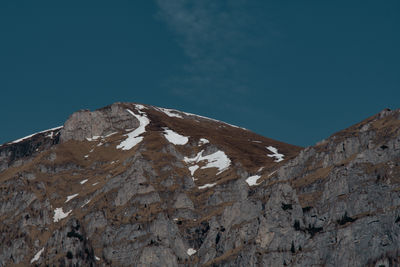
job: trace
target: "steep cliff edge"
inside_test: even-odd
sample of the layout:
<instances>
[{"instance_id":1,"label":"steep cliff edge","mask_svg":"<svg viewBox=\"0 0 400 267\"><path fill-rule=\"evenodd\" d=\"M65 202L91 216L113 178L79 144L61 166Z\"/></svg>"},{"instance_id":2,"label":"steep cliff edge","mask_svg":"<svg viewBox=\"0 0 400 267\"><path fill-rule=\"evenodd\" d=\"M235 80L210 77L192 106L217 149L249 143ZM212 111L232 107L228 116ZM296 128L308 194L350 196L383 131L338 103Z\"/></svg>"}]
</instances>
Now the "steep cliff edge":
<instances>
[{"instance_id":1,"label":"steep cliff edge","mask_svg":"<svg viewBox=\"0 0 400 267\"><path fill-rule=\"evenodd\" d=\"M145 105L126 103L118 103L95 111L80 111L72 115L62 128L49 130L18 141L0 146L0 265L19 265L140 266L309 266L316 265L339 266L393 266L398 264L400 228L400 111L384 111L356 125L335 134L315 146L304 149L260 136L247 130L221 122L188 113Z\"/></svg>"}]
</instances>

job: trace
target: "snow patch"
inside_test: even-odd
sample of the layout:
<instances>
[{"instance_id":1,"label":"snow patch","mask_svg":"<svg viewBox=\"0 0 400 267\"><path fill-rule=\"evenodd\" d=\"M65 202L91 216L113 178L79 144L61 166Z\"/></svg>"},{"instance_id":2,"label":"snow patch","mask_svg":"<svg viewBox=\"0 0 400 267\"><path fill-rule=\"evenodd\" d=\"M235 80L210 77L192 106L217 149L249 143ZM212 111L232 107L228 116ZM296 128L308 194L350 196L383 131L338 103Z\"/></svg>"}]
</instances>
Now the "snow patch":
<instances>
[{"instance_id":1,"label":"snow patch","mask_svg":"<svg viewBox=\"0 0 400 267\"><path fill-rule=\"evenodd\" d=\"M30 138L38 134L49 132L51 131L51 132L51 133L47 135L46 137L53 138L53 134L52 132L55 131L60 129L64 127L62 126L58 126L60 127L57 127L42 131L29 135L19 139L15 140L11 142L5 143L8 144L13 144L18 143L25 140Z\"/></svg>"},{"instance_id":2,"label":"snow patch","mask_svg":"<svg viewBox=\"0 0 400 267\"><path fill-rule=\"evenodd\" d=\"M135 104L136 109L141 110L146 109L146 107L140 104Z\"/></svg>"},{"instance_id":3,"label":"snow patch","mask_svg":"<svg viewBox=\"0 0 400 267\"><path fill-rule=\"evenodd\" d=\"M185 115L198 117L204 119L209 120L220 123L236 128L239 128L247 131L247 129L245 128L234 125L221 121L207 117L203 116L190 113L185 112L181 112L185 114Z\"/></svg>"},{"instance_id":4,"label":"snow patch","mask_svg":"<svg viewBox=\"0 0 400 267\"><path fill-rule=\"evenodd\" d=\"M198 146L201 146L205 144L210 143L208 139L204 138L200 138Z\"/></svg>"},{"instance_id":5,"label":"snow patch","mask_svg":"<svg viewBox=\"0 0 400 267\"><path fill-rule=\"evenodd\" d=\"M38 260L39 260L39 259L41 255L44 251L44 246L42 249L37 252L31 260L30 263L32 263Z\"/></svg>"},{"instance_id":6,"label":"snow patch","mask_svg":"<svg viewBox=\"0 0 400 267\"><path fill-rule=\"evenodd\" d=\"M87 179L80 181L80 184L83 184L87 182L89 180Z\"/></svg>"},{"instance_id":7,"label":"snow patch","mask_svg":"<svg viewBox=\"0 0 400 267\"><path fill-rule=\"evenodd\" d=\"M73 210L67 211L69 212L64 213L62 208L56 208L54 211L53 221L56 222L57 222L62 219L66 218L72 211Z\"/></svg>"},{"instance_id":8,"label":"snow patch","mask_svg":"<svg viewBox=\"0 0 400 267\"><path fill-rule=\"evenodd\" d=\"M179 111L173 109L161 108L156 108L157 110L162 112L168 116L170 117L174 117L183 119L183 118L179 113Z\"/></svg>"},{"instance_id":9,"label":"snow patch","mask_svg":"<svg viewBox=\"0 0 400 267\"><path fill-rule=\"evenodd\" d=\"M199 167L198 165L194 165L192 166L191 166L188 168L191 173L191 176L193 176L195 172Z\"/></svg>"},{"instance_id":10,"label":"snow patch","mask_svg":"<svg viewBox=\"0 0 400 267\"><path fill-rule=\"evenodd\" d=\"M70 201L72 199L79 195L80 194L76 194L68 196L66 201L64 202L66 203Z\"/></svg>"},{"instance_id":11,"label":"snow patch","mask_svg":"<svg viewBox=\"0 0 400 267\"><path fill-rule=\"evenodd\" d=\"M270 177L278 171L276 170L274 171L267 176Z\"/></svg>"},{"instance_id":12,"label":"snow patch","mask_svg":"<svg viewBox=\"0 0 400 267\"><path fill-rule=\"evenodd\" d=\"M88 141L95 141L103 137L101 136L92 136L94 137L89 138L91 137L85 139Z\"/></svg>"},{"instance_id":13,"label":"snow patch","mask_svg":"<svg viewBox=\"0 0 400 267\"><path fill-rule=\"evenodd\" d=\"M104 139L109 137L118 133L119 132L113 132L104 136L95 136L86 138L87 141L96 141L100 139Z\"/></svg>"},{"instance_id":14,"label":"snow patch","mask_svg":"<svg viewBox=\"0 0 400 267\"><path fill-rule=\"evenodd\" d=\"M54 135L54 131L52 131L47 135L45 136L48 137L48 138L53 139Z\"/></svg>"},{"instance_id":15,"label":"snow patch","mask_svg":"<svg viewBox=\"0 0 400 267\"><path fill-rule=\"evenodd\" d=\"M196 249L190 248L187 250L187 254L190 256L196 253L198 251L194 250Z\"/></svg>"},{"instance_id":16,"label":"snow patch","mask_svg":"<svg viewBox=\"0 0 400 267\"><path fill-rule=\"evenodd\" d=\"M135 146L143 140L143 136L139 136L142 134L146 132L145 128L150 122L147 116L144 112L140 112L141 114L142 115L137 115L130 110L128 109L126 110L132 115L138 119L140 124L138 128L127 134L128 138L120 143L117 147L117 149L128 150L129 150Z\"/></svg>"},{"instance_id":17,"label":"snow patch","mask_svg":"<svg viewBox=\"0 0 400 267\"><path fill-rule=\"evenodd\" d=\"M279 153L278 154L278 149L274 147L270 146L266 147L269 151L273 153L274 154L270 154L266 155L269 157L273 157L275 158L275 162L279 162L285 160L283 159L284 155Z\"/></svg>"},{"instance_id":18,"label":"snow patch","mask_svg":"<svg viewBox=\"0 0 400 267\"><path fill-rule=\"evenodd\" d=\"M246 179L246 181L250 187L251 186L258 185L257 180L258 182L258 179L262 176L258 175L253 175L255 176L251 176Z\"/></svg>"},{"instance_id":19,"label":"snow patch","mask_svg":"<svg viewBox=\"0 0 400 267\"><path fill-rule=\"evenodd\" d=\"M185 136L183 136L167 128L164 128L164 137L171 143L177 145L184 145L188 143L189 138Z\"/></svg>"},{"instance_id":20,"label":"snow patch","mask_svg":"<svg viewBox=\"0 0 400 267\"><path fill-rule=\"evenodd\" d=\"M212 154L205 156L202 155L204 151L205 150L202 150L193 158L184 157L184 161L189 164L198 163L202 161L207 161L207 163L205 166L201 167L201 169L212 168L218 168L219 172L218 170L217 176L218 175L229 168L231 161L223 151L218 151Z\"/></svg>"},{"instance_id":21,"label":"snow patch","mask_svg":"<svg viewBox=\"0 0 400 267\"><path fill-rule=\"evenodd\" d=\"M119 132L113 132L109 134L103 137L103 138L107 138L118 133Z\"/></svg>"},{"instance_id":22,"label":"snow patch","mask_svg":"<svg viewBox=\"0 0 400 267\"><path fill-rule=\"evenodd\" d=\"M202 186L199 186L198 189L202 189L214 187L216 184L217 183L213 183L211 184L206 184Z\"/></svg>"},{"instance_id":23,"label":"snow patch","mask_svg":"<svg viewBox=\"0 0 400 267\"><path fill-rule=\"evenodd\" d=\"M237 126L224 122L218 120L203 116L191 113L179 111L177 110L165 108L154 107L155 109L164 113L170 117L175 117L183 119L182 115L179 114L184 114L188 116L196 117L204 119L209 120L227 125L228 125L235 128L239 128L244 130L248 130L247 129Z\"/></svg>"},{"instance_id":24,"label":"snow patch","mask_svg":"<svg viewBox=\"0 0 400 267\"><path fill-rule=\"evenodd\" d=\"M87 200L81 207L82 208L88 204L90 203L91 199Z\"/></svg>"}]
</instances>

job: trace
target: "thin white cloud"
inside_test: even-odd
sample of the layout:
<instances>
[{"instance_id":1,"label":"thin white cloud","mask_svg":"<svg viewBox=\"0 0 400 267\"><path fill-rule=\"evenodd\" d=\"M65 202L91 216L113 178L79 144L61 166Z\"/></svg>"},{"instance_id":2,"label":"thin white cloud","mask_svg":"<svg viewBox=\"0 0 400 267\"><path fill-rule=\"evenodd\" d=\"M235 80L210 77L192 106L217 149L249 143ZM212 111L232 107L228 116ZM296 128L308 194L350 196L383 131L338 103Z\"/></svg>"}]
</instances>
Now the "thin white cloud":
<instances>
[{"instance_id":1,"label":"thin white cloud","mask_svg":"<svg viewBox=\"0 0 400 267\"><path fill-rule=\"evenodd\" d=\"M191 63L184 66L181 74L171 79L169 86L179 95L198 97L200 93L211 92L217 95L225 95L229 92L237 93L247 91L248 83L239 70L244 68L246 63L240 56L243 51L251 42L248 37L248 28L252 26L252 20L245 10L245 1L239 0L222 0L218 1L212 0L195 1L177 0L157 0L159 11L158 16L167 23L170 28L177 36L178 42Z\"/></svg>"}]
</instances>

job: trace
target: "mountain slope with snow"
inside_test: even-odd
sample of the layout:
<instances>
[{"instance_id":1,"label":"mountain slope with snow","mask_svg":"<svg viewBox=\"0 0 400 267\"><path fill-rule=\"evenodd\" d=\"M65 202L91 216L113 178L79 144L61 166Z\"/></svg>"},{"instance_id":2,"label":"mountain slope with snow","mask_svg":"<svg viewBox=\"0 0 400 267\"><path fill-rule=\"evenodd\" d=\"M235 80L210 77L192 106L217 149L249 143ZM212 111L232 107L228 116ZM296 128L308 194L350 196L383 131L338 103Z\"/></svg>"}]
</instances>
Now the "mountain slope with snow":
<instances>
[{"instance_id":1,"label":"mountain slope with snow","mask_svg":"<svg viewBox=\"0 0 400 267\"><path fill-rule=\"evenodd\" d=\"M19 265L140 266L266 266L357 265L394 264L398 262L398 244L400 235L398 202L400 134L400 111L385 111L354 126L337 133L313 147L304 149L264 137L242 128L200 116L175 110L133 103L117 103L94 111L82 110L72 114L62 127L42 132L0 146L0 266Z\"/></svg>"}]
</instances>

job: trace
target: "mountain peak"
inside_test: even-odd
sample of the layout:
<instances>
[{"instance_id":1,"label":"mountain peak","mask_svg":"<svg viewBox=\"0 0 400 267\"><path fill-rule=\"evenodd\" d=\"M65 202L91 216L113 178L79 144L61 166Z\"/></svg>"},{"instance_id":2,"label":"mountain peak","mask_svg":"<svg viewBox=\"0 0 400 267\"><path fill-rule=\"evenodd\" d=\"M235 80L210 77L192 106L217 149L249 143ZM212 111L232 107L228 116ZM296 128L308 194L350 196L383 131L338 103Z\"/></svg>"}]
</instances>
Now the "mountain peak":
<instances>
[{"instance_id":1,"label":"mountain peak","mask_svg":"<svg viewBox=\"0 0 400 267\"><path fill-rule=\"evenodd\" d=\"M52 265L155 266L243 266L277 266L287 264L304 266L319 265L374 265L387 262L393 264L399 261L397 249L400 239L398 194L400 182L399 175L400 122L399 111L386 110L335 134L316 145L305 149L261 136L248 130L212 119L180 111L135 103L116 103L94 111L82 110L71 115L63 126L45 131L0 146L0 265L27 264ZM363 248L357 250L354 242Z\"/></svg>"}]
</instances>

